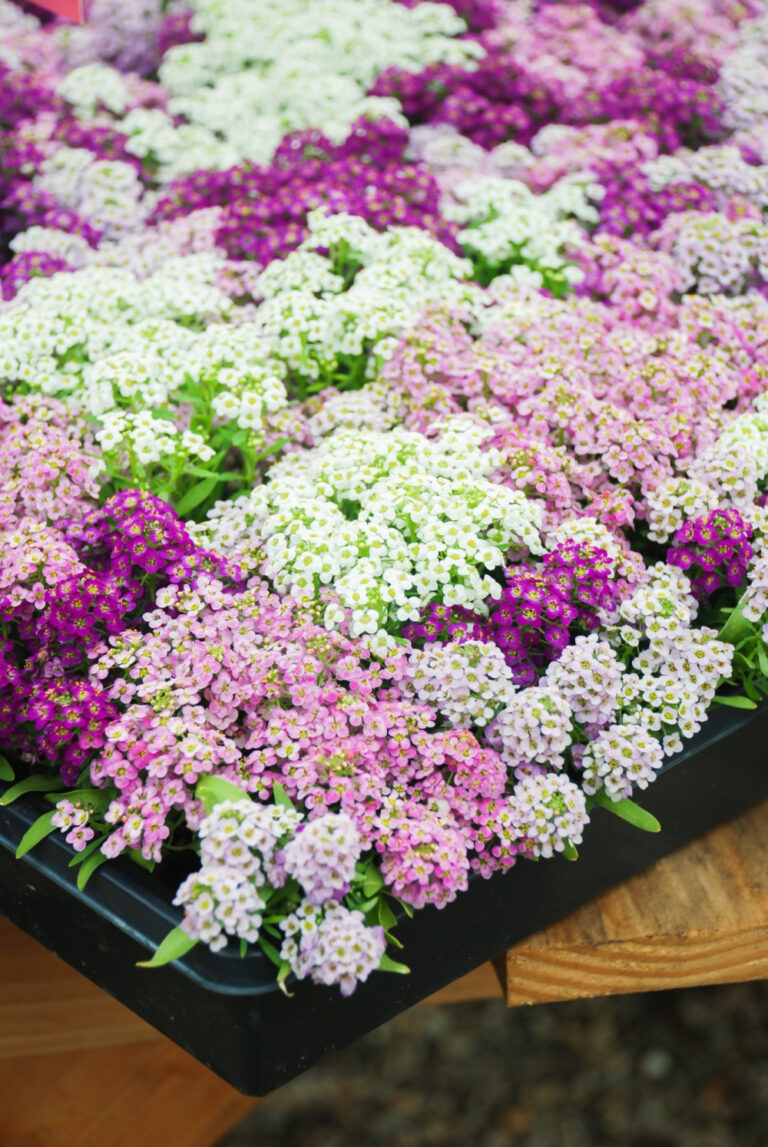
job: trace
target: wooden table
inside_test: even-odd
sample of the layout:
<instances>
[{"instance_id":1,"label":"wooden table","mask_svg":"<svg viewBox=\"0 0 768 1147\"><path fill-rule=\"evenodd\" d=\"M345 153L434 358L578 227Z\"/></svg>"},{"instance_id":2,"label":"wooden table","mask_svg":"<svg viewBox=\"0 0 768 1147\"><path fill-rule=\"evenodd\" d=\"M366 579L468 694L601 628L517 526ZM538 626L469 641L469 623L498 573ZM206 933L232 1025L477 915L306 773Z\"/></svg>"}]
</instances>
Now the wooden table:
<instances>
[{"instance_id":1,"label":"wooden table","mask_svg":"<svg viewBox=\"0 0 768 1147\"><path fill-rule=\"evenodd\" d=\"M3 1084L0 1111L0 1145L6 1147L210 1147L259 1102L239 1094L163 1036L5 920L0 920L0 1055ZM503 997L509 1006L695 985L727 983L768 977L768 802L693 843L429 998L426 1005Z\"/></svg>"}]
</instances>

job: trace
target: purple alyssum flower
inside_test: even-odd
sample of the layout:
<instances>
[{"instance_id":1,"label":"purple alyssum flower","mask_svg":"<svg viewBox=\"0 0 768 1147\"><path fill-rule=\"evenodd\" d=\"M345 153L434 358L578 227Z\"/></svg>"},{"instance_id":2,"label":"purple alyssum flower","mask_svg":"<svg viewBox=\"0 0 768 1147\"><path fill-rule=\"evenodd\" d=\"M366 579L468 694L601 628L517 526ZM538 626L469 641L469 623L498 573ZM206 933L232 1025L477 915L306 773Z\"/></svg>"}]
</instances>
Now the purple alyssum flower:
<instances>
[{"instance_id":1,"label":"purple alyssum flower","mask_svg":"<svg viewBox=\"0 0 768 1147\"><path fill-rule=\"evenodd\" d=\"M406 625L404 632L412 641L494 641L503 651L516 685L533 685L544 668L566 648L574 631L595 629L603 611L611 614L617 603L620 590L612 576L613 564L608 554L598 547L569 540L557 544L538 566L524 564L508 567L504 574L504 584L497 599L489 601L487 620L462 607L430 606L421 622Z\"/></svg>"},{"instance_id":2,"label":"purple alyssum flower","mask_svg":"<svg viewBox=\"0 0 768 1147\"><path fill-rule=\"evenodd\" d=\"M751 542L753 531L751 526L735 508L718 508L705 515L685 522L672 537L673 544L667 552L667 561L685 571L689 576L694 595L700 600L705 600L723 585L737 587L743 582L754 551Z\"/></svg>"}]
</instances>

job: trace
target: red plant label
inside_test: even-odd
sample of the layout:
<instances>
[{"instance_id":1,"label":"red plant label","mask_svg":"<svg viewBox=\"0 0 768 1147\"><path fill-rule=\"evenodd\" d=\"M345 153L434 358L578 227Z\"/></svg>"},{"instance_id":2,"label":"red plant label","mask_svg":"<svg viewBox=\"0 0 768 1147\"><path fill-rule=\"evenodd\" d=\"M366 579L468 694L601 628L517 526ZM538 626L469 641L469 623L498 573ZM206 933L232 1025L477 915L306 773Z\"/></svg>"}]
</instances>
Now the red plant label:
<instances>
[{"instance_id":1,"label":"red plant label","mask_svg":"<svg viewBox=\"0 0 768 1147\"><path fill-rule=\"evenodd\" d=\"M64 18L79 24L84 23L83 6L83 0L33 0L37 5Z\"/></svg>"}]
</instances>

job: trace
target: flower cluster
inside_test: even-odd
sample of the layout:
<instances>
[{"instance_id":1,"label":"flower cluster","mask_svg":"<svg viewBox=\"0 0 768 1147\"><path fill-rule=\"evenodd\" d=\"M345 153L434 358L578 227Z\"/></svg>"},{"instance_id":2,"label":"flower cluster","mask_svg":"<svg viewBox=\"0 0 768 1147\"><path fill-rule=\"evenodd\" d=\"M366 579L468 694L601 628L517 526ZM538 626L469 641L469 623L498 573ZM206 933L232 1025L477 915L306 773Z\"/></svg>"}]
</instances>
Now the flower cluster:
<instances>
[{"instance_id":1,"label":"flower cluster","mask_svg":"<svg viewBox=\"0 0 768 1147\"><path fill-rule=\"evenodd\" d=\"M332 586L339 602L351 611L351 632L385 639L387 630L418 618L423 607L433 600L476 607L499 589L489 571L500 567L509 548L540 549L536 510L521 494L486 480L487 456L459 429L453 435L449 425L440 440L431 443L417 433L400 429L389 433L337 431L311 452L292 455L272 468L270 482L237 502L220 503L211 514L211 524L195 531L198 538L269 577L280 591L301 594ZM326 622L343 617L336 604L328 604Z\"/></svg>"},{"instance_id":2,"label":"flower cluster","mask_svg":"<svg viewBox=\"0 0 768 1147\"><path fill-rule=\"evenodd\" d=\"M202 170L173 181L161 197L155 210L155 219L180 218L193 211L218 208L216 242L233 259L252 259L261 264L284 257L308 237L307 215L321 205L334 213L358 216L380 230L390 225L425 227L439 237L450 238L451 229L440 215L439 190L433 176L422 167L408 163L404 156L409 133L389 119L375 123L363 118L351 126L347 138L337 145L316 129L291 133L281 142L269 166L236 166L226 170Z\"/></svg>"},{"instance_id":3,"label":"flower cluster","mask_svg":"<svg viewBox=\"0 0 768 1147\"><path fill-rule=\"evenodd\" d=\"M223 9L218 0L194 0L192 28L203 40L172 47L165 55L158 74L170 96L164 143L171 171L226 167L243 159L268 162L286 133L313 127L338 140L361 115L381 118L398 114L397 103L365 94L377 74L389 67L422 67L437 61L468 62L481 53L474 41L457 38L467 26L446 4L408 9L390 0L336 0L310 9L302 0L267 0L256 7L245 0ZM172 117L184 117L178 128Z\"/></svg>"},{"instance_id":4,"label":"flower cluster","mask_svg":"<svg viewBox=\"0 0 768 1147\"><path fill-rule=\"evenodd\" d=\"M754 705L768 695L768 28L762 0L591 0L569 4L462 0L189 0L189 4L87 0L85 27L34 15L27 3L0 0L0 739L28 778L66 786L43 827L60 830L86 868L121 854L151 867L174 855L183 944L259 946L282 984L291 975L350 993L376 969L397 969L385 950L398 915L391 905L444 907L480 879L527 859L576 854L593 802L619 812L703 726L714 704Z\"/></svg>"},{"instance_id":5,"label":"flower cluster","mask_svg":"<svg viewBox=\"0 0 768 1147\"><path fill-rule=\"evenodd\" d=\"M449 220L462 226L456 238L473 261L479 282L487 282L499 274L508 274L513 281L546 288L556 294L566 293L570 285L581 276L580 269L570 263L567 252L582 242L583 234L575 220L595 224L600 216L587 197L602 195L601 186L568 176L543 194L536 196L522 183L507 179L478 179L459 184L453 191L454 202L447 203L443 211Z\"/></svg>"},{"instance_id":6,"label":"flower cluster","mask_svg":"<svg viewBox=\"0 0 768 1147\"><path fill-rule=\"evenodd\" d=\"M384 929L381 925L366 926L362 912L348 909L344 905L333 903L323 911L304 901L296 910L281 921L280 928L285 937L280 950L280 957L287 962L292 972L301 980L309 975L314 983L326 985L339 985L342 996L348 996L353 993L359 982L364 982L379 965L386 946Z\"/></svg>"},{"instance_id":7,"label":"flower cluster","mask_svg":"<svg viewBox=\"0 0 768 1147\"><path fill-rule=\"evenodd\" d=\"M362 850L362 843L354 822L347 813L327 813L301 827L282 850L281 859L285 872L299 882L305 893L307 902L316 906L332 900L340 900L349 887L355 872L356 862Z\"/></svg>"},{"instance_id":8,"label":"flower cluster","mask_svg":"<svg viewBox=\"0 0 768 1147\"><path fill-rule=\"evenodd\" d=\"M689 519L676 531L672 539L673 543L667 553L667 562L689 573L693 593L700 599L707 599L722 585L737 587L743 582L753 551L751 544L753 529L734 508L714 509L706 516Z\"/></svg>"},{"instance_id":9,"label":"flower cluster","mask_svg":"<svg viewBox=\"0 0 768 1147\"><path fill-rule=\"evenodd\" d=\"M573 848L581 842L583 829L588 820L584 794L580 788L565 776L554 774L525 776L515 785L510 802L511 818L516 830L530 842L533 856L546 858Z\"/></svg>"},{"instance_id":10,"label":"flower cluster","mask_svg":"<svg viewBox=\"0 0 768 1147\"><path fill-rule=\"evenodd\" d=\"M459 727L487 725L497 713L505 707L514 691L513 675L497 642L466 639L443 643L427 642L422 649L414 649L408 660L408 672L414 693L422 703L431 705L452 725ZM416 637L431 624L427 622L419 626L412 626L411 631ZM434 612L441 610L446 614L450 613L446 607L435 607Z\"/></svg>"},{"instance_id":11,"label":"flower cluster","mask_svg":"<svg viewBox=\"0 0 768 1147\"><path fill-rule=\"evenodd\" d=\"M545 665L559 656L568 645L573 631L594 628L614 611L618 599L615 581L616 563L605 550L568 538L558 542L537 567L521 564L504 570L504 584L494 586L490 599L485 605L486 617L462 607L452 610L446 605L432 605L421 621L407 625L405 631L412 640L431 642L449 638L470 639L481 637L493 643L503 653L516 684L533 685Z\"/></svg>"},{"instance_id":12,"label":"flower cluster","mask_svg":"<svg viewBox=\"0 0 768 1147\"><path fill-rule=\"evenodd\" d=\"M537 765L560 770L564 763L564 751L571 746L572 712L569 704L556 688L550 685L528 687L515 694L499 714L491 735L501 746L501 756L518 777L538 770Z\"/></svg>"},{"instance_id":13,"label":"flower cluster","mask_svg":"<svg viewBox=\"0 0 768 1147\"><path fill-rule=\"evenodd\" d=\"M641 723L629 720L600 731L594 740L587 745L580 762L583 772L583 791L591 795L603 788L612 800L628 798L635 787L644 788L654 779L655 772L662 766L664 754L658 739L648 732Z\"/></svg>"},{"instance_id":14,"label":"flower cluster","mask_svg":"<svg viewBox=\"0 0 768 1147\"><path fill-rule=\"evenodd\" d=\"M509 140L528 144L545 125L560 123L579 125L610 120L637 120L670 151L682 143L717 138L723 131L724 105L712 89L710 73L695 77L670 75L668 60L649 31L646 52L634 34L624 35L600 20L592 5L576 4L567 6L543 5L531 21L506 20L480 37L486 54L472 67L445 61L416 72L390 67L371 90L375 95L398 99L410 121L446 123L487 149ZM677 21L686 25L690 18L678 10Z\"/></svg>"},{"instance_id":15,"label":"flower cluster","mask_svg":"<svg viewBox=\"0 0 768 1147\"><path fill-rule=\"evenodd\" d=\"M91 441L86 424L72 418L63 403L36 395L18 396L0 405L0 421L3 447L0 453L0 524L6 529L25 516L50 524L56 519L75 516L91 506L99 494L99 477L103 465Z\"/></svg>"},{"instance_id":16,"label":"flower cluster","mask_svg":"<svg viewBox=\"0 0 768 1147\"><path fill-rule=\"evenodd\" d=\"M190 936L204 940L214 952L226 945L228 936L254 942L259 938L266 901L261 890L268 880L273 879L273 857L280 841L295 829L300 818L293 810L286 810L277 805L258 806L245 798L239 801L225 800L217 804L211 813L201 821L198 831L202 865L201 869L187 877L178 889L174 902L184 908L185 916L182 926Z\"/></svg>"},{"instance_id":17,"label":"flower cluster","mask_svg":"<svg viewBox=\"0 0 768 1147\"><path fill-rule=\"evenodd\" d=\"M83 665L95 657L105 636L119 633L149 600L154 589L210 571L229 576L230 568L220 556L205 553L192 543L186 528L166 503L150 495L127 491L108 499L103 508L93 508L53 527L31 517L22 517L2 533L3 557L0 567L0 618L4 634L12 640L4 646L0 705L3 734L32 755L58 765L66 782L73 783L95 749L105 744L104 728L117 714L100 685L83 677ZM53 469L48 479L58 477Z\"/></svg>"},{"instance_id":18,"label":"flower cluster","mask_svg":"<svg viewBox=\"0 0 768 1147\"><path fill-rule=\"evenodd\" d=\"M57 801L56 810L52 818L52 824L65 833L65 839L78 853L84 850L95 835L94 829L89 826L90 812L88 808L83 807L82 800L74 803L67 799Z\"/></svg>"},{"instance_id":19,"label":"flower cluster","mask_svg":"<svg viewBox=\"0 0 768 1147\"><path fill-rule=\"evenodd\" d=\"M695 289L700 294L740 293L753 286L758 286L768 281L768 227L762 222L762 215L749 213L732 218L721 212L684 211L677 215L669 215L654 237L661 249L670 253L680 276L684 291Z\"/></svg>"}]
</instances>

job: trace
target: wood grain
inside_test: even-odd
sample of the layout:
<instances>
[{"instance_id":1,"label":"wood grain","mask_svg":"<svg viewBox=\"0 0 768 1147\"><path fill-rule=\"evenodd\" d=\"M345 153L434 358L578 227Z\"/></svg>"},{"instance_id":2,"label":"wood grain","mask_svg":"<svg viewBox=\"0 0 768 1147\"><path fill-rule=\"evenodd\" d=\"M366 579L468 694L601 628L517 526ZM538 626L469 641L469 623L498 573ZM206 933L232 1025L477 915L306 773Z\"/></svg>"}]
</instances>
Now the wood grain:
<instances>
[{"instance_id":1,"label":"wood grain","mask_svg":"<svg viewBox=\"0 0 768 1147\"><path fill-rule=\"evenodd\" d=\"M764 803L675 853L507 952L503 965L506 1001L510 1006L698 985L727 983L768 977L768 802Z\"/></svg>"},{"instance_id":2,"label":"wood grain","mask_svg":"<svg viewBox=\"0 0 768 1147\"><path fill-rule=\"evenodd\" d=\"M88 980L5 919L0 917L0 1059L161 1040L165 1037L124 1006L97 988Z\"/></svg>"},{"instance_id":3,"label":"wood grain","mask_svg":"<svg viewBox=\"0 0 768 1147\"><path fill-rule=\"evenodd\" d=\"M259 1101L247 1099L123 1006L7 921L0 918L0 1051L2 1081L0 1111L0 1146L9 1147L211 1147Z\"/></svg>"},{"instance_id":4,"label":"wood grain","mask_svg":"<svg viewBox=\"0 0 768 1147\"><path fill-rule=\"evenodd\" d=\"M7 1147L211 1147L259 1102L242 1096L170 1042L165 1040L108 1050L94 1049L9 1060L3 1064L2 1103L0 1107L0 1144Z\"/></svg>"},{"instance_id":5,"label":"wood grain","mask_svg":"<svg viewBox=\"0 0 768 1147\"><path fill-rule=\"evenodd\" d=\"M502 965L498 969L493 962L488 962L429 997L420 1002L424 1005L441 1005L496 998L503 999L503 986L502 977L505 973Z\"/></svg>"}]
</instances>

